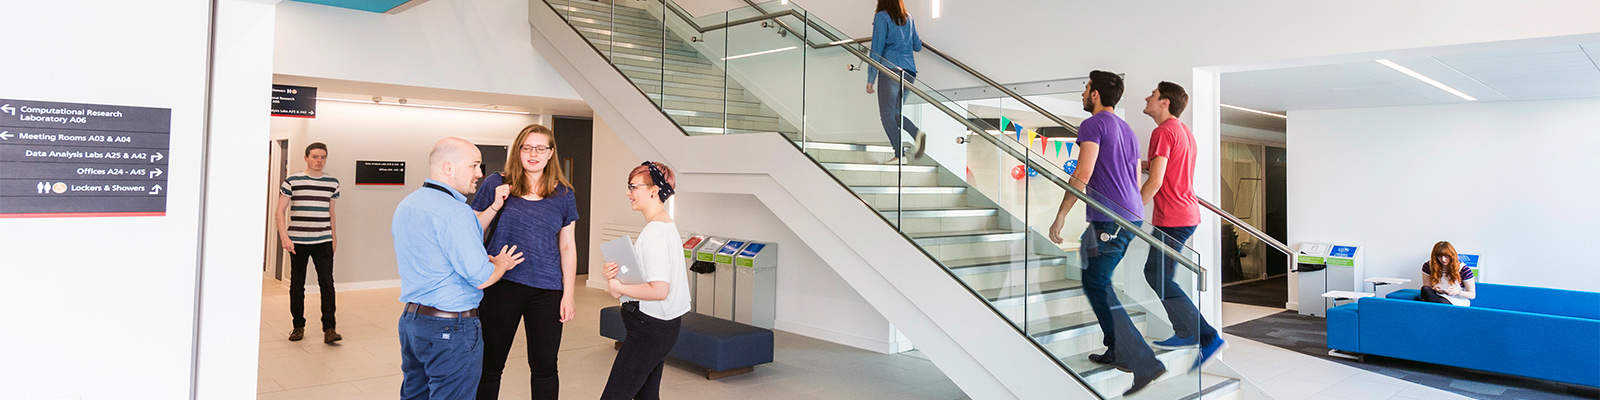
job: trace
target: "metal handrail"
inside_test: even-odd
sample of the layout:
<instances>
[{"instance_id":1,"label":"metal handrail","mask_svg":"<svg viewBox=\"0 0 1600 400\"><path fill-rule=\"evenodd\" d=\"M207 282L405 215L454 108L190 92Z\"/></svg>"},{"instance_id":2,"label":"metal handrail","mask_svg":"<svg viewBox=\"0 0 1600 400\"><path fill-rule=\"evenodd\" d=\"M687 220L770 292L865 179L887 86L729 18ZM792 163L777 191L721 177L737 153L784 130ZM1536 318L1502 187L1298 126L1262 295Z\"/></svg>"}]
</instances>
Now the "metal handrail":
<instances>
[{"instance_id":1,"label":"metal handrail","mask_svg":"<svg viewBox=\"0 0 1600 400\"><path fill-rule=\"evenodd\" d=\"M901 85L913 93L964 125L979 136L1025 164L1082 201L1088 206L1112 218L1113 222L1144 240L1153 248L1174 259L1198 276L1197 290L1205 292L1207 269L1124 218L1119 214L1082 191L1069 184L1070 176L1064 177L1058 175L1066 172L1054 167L1041 164L1034 158L1018 150L987 133L987 129L966 118L914 85ZM762 14L716 25L718 29L770 19L784 29L800 38L805 37L802 33L777 18L793 16L798 17L810 27L816 29L834 41L838 38L806 16L791 9L777 12L766 12L749 0L744 0ZM699 33L704 33L715 29L708 27L701 27L683 11L667 0L657 0ZM895 70L880 63L853 46L843 46L846 51L876 68L886 71ZM1006 92L1020 99L1014 92L1001 88ZM1055 121L1061 119L1050 114ZM962 68L971 71L963 63ZM985 82L994 82L984 77ZM1071 127L1069 123L1063 126Z\"/></svg>"},{"instance_id":2,"label":"metal handrail","mask_svg":"<svg viewBox=\"0 0 1600 400\"><path fill-rule=\"evenodd\" d=\"M1286 254L1294 254L1288 246L1275 239L1239 218L1223 210L1217 206L1203 199L1197 198L1198 203L1221 217L1228 222L1244 231L1257 239Z\"/></svg>"}]
</instances>

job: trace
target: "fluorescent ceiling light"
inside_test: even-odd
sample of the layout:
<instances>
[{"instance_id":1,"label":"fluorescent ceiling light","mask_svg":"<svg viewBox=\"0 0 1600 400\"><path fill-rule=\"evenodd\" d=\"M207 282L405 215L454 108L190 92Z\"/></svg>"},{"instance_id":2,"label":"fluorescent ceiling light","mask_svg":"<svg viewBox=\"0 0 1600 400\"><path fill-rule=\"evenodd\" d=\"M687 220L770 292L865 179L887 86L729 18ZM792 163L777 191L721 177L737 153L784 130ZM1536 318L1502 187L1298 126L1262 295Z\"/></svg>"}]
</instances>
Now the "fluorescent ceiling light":
<instances>
[{"instance_id":1,"label":"fluorescent ceiling light","mask_svg":"<svg viewBox=\"0 0 1600 400\"><path fill-rule=\"evenodd\" d=\"M499 110L480 108L458 107L433 105L385 102L374 102L370 100L361 100L317 97L316 100L362 104L376 104L397 106L427 108L466 111L486 112L525 115L531 115L531 112L503 110Z\"/></svg>"},{"instance_id":2,"label":"fluorescent ceiling light","mask_svg":"<svg viewBox=\"0 0 1600 400\"><path fill-rule=\"evenodd\" d=\"M1477 99L1458 90L1403 66L1386 59L1378 59L1376 62L1390 68L1435 87L1456 96L1468 101L1477 101Z\"/></svg>"},{"instance_id":3,"label":"fluorescent ceiling light","mask_svg":"<svg viewBox=\"0 0 1600 400\"><path fill-rule=\"evenodd\" d=\"M797 46L790 46L788 47L768 50L750 53L727 57L722 58L723 61L731 60L748 57L767 54L785 51L790 50L797 48Z\"/></svg>"},{"instance_id":4,"label":"fluorescent ceiling light","mask_svg":"<svg viewBox=\"0 0 1600 400\"><path fill-rule=\"evenodd\" d=\"M1224 104L1220 104L1221 107L1230 109L1252 113L1279 118L1285 119L1288 117L1282 114L1274 113L1248 108Z\"/></svg>"},{"instance_id":5,"label":"fluorescent ceiling light","mask_svg":"<svg viewBox=\"0 0 1600 400\"><path fill-rule=\"evenodd\" d=\"M931 18L936 19L940 18L941 14L941 0L931 0L931 9L932 7Z\"/></svg>"}]
</instances>

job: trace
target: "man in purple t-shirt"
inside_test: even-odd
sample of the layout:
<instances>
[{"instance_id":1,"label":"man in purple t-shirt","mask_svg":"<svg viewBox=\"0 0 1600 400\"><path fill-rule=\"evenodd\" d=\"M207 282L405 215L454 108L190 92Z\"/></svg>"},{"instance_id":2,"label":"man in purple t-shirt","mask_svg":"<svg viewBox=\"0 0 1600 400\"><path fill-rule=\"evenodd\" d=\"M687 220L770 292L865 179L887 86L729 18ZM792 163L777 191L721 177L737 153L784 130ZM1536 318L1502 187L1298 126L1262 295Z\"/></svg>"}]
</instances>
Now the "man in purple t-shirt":
<instances>
[{"instance_id":1,"label":"man in purple t-shirt","mask_svg":"<svg viewBox=\"0 0 1600 400\"><path fill-rule=\"evenodd\" d=\"M1068 184L1081 191L1086 189L1091 198L1137 226L1141 224L1143 211L1137 178L1139 157L1137 138L1126 122L1113 113L1125 89L1121 77L1114 73L1099 70L1091 72L1082 95L1084 110L1094 115L1080 123L1077 143L1080 148L1077 168ZM1111 282L1114 270L1122 258L1134 233L1127 231L1115 223L1110 215L1092 207L1086 210L1088 227L1082 235L1079 253L1083 259L1083 289L1101 329L1106 352L1087 356L1093 362L1112 365L1134 372L1133 384L1124 395L1138 392L1166 372L1116 296ZM1064 241L1061 235L1066 216L1076 203L1077 197L1066 195L1050 230L1050 239L1058 244Z\"/></svg>"}]
</instances>

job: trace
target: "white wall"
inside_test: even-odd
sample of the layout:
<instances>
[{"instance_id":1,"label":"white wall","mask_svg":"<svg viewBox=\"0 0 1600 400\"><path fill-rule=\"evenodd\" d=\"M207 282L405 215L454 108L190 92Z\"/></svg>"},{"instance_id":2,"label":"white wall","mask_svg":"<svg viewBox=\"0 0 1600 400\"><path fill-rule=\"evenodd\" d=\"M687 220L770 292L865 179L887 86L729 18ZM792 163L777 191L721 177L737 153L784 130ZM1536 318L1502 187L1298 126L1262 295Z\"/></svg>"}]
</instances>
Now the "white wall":
<instances>
[{"instance_id":1,"label":"white wall","mask_svg":"<svg viewBox=\"0 0 1600 400\"><path fill-rule=\"evenodd\" d=\"M776 329L869 350L888 353L908 350L911 344L905 338L898 339L888 321L859 295L765 205L751 195L711 193L690 186L672 200L677 224L682 233L703 233L779 243L780 269L778 275ZM605 241L603 227L636 231L645 224L641 215L631 209L621 188L629 172L642 162L603 121L596 119L593 144L597 151L593 166L592 186L595 190L588 217L591 222L591 254L600 254L599 248ZM593 288L604 288L603 276L590 273L587 285ZM603 257L591 257L591 270L599 270L604 264Z\"/></svg>"},{"instance_id":2,"label":"white wall","mask_svg":"<svg viewBox=\"0 0 1600 400\"><path fill-rule=\"evenodd\" d=\"M52 1L48 2L8 2L0 14L0 37L6 38L7 61L0 64L0 87L4 98L171 108L168 196L165 217L0 219L0 250L9 285L0 295L0 305L16 311L0 333L0 384L6 397L35 399L80 398L186 398L190 395L195 319L199 232L208 66L209 2Z\"/></svg>"},{"instance_id":3,"label":"white wall","mask_svg":"<svg viewBox=\"0 0 1600 400\"><path fill-rule=\"evenodd\" d=\"M400 200L418 188L428 176L427 155L436 140L448 136L459 136L479 144L509 145L521 128L538 121L537 116L324 101L318 103L318 114L316 119L272 118L272 135L274 139L289 138L290 173L304 170L303 149L311 142L323 142L329 146L329 160L324 171L341 181L341 198L336 201L335 208L339 245L335 255L335 284L340 289L398 286L398 278L390 228L394 209ZM400 186L355 185L355 160L406 161L406 185ZM309 285L316 281L308 276Z\"/></svg>"},{"instance_id":4,"label":"white wall","mask_svg":"<svg viewBox=\"0 0 1600 400\"><path fill-rule=\"evenodd\" d=\"M1281 147L1286 144L1285 132L1281 132L1242 126L1227 124L1221 124L1221 135L1224 139L1242 142L1270 145Z\"/></svg>"},{"instance_id":5,"label":"white wall","mask_svg":"<svg viewBox=\"0 0 1600 400\"><path fill-rule=\"evenodd\" d=\"M1600 99L1575 100L1479 103L1452 105L1306 111L1293 111L1288 127L1288 237L1292 245L1307 241L1330 241L1363 245L1367 275L1421 279L1420 268L1436 240L1449 240L1462 252L1482 255L1482 282L1600 291L1600 272L1582 255L1593 240L1600 218L1593 205L1600 192L1592 183L1594 150L1600 147L1593 127L1600 123Z\"/></svg>"},{"instance_id":6,"label":"white wall","mask_svg":"<svg viewBox=\"0 0 1600 400\"><path fill-rule=\"evenodd\" d=\"M267 188L262 187L268 155L262 151L268 136L270 99L260 93L271 81L274 1L228 0L217 2L211 110L212 114L208 148L203 270L196 374L195 399L248 398L257 392L260 322L262 237L264 224L261 211L266 205Z\"/></svg>"},{"instance_id":7,"label":"white wall","mask_svg":"<svg viewBox=\"0 0 1600 400\"><path fill-rule=\"evenodd\" d=\"M532 47L526 18L528 0L431 0L397 14L382 14L290 1L280 3L277 13L275 73L366 82L577 100L577 95Z\"/></svg>"}]
</instances>

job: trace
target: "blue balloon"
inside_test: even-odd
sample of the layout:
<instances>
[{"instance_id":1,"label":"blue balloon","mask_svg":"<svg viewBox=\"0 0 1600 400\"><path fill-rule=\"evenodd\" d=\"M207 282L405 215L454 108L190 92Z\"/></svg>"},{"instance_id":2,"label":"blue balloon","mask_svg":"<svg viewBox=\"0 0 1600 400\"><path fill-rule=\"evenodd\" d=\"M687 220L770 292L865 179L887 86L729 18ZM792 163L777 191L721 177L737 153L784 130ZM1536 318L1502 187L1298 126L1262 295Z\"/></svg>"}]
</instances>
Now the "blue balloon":
<instances>
[{"instance_id":1,"label":"blue balloon","mask_svg":"<svg viewBox=\"0 0 1600 400\"><path fill-rule=\"evenodd\" d=\"M1038 176L1038 172L1034 169L1030 167L1027 170L1027 176L1032 177Z\"/></svg>"},{"instance_id":2,"label":"blue balloon","mask_svg":"<svg viewBox=\"0 0 1600 400\"><path fill-rule=\"evenodd\" d=\"M1062 168L1069 174L1074 174L1077 164L1077 160L1068 160L1063 164Z\"/></svg>"}]
</instances>

